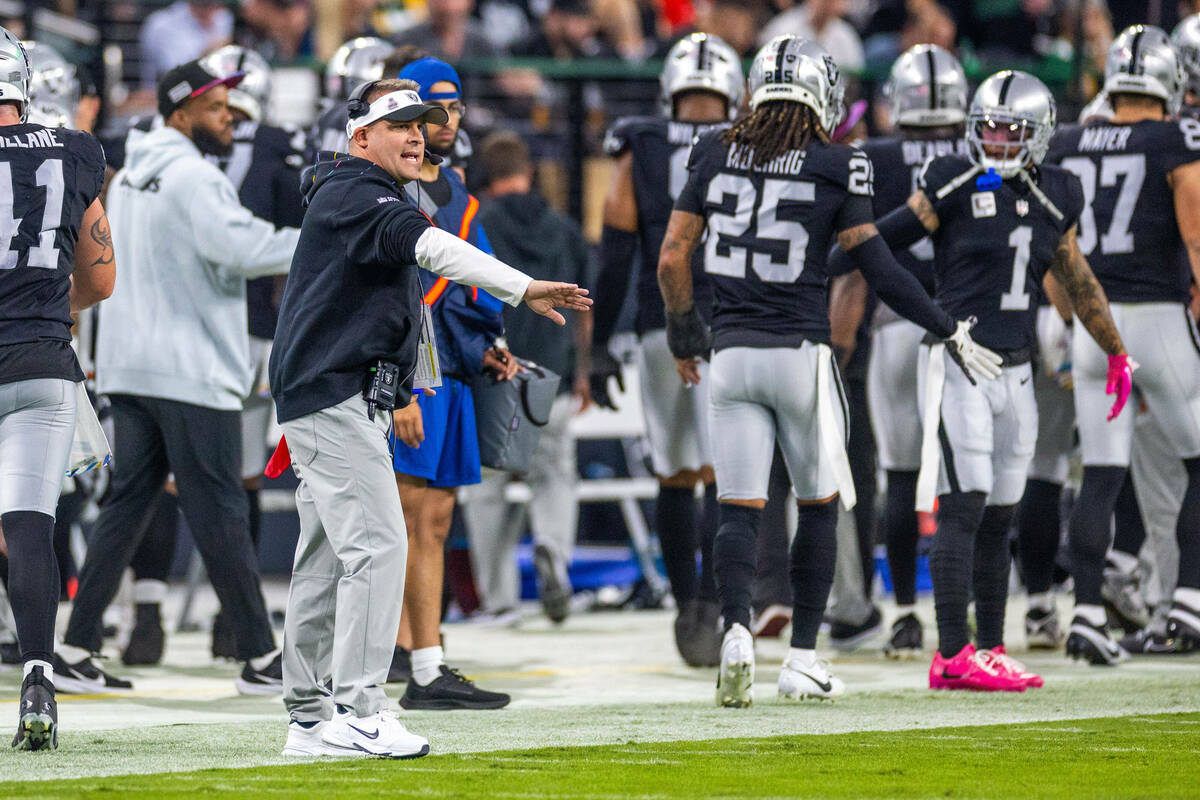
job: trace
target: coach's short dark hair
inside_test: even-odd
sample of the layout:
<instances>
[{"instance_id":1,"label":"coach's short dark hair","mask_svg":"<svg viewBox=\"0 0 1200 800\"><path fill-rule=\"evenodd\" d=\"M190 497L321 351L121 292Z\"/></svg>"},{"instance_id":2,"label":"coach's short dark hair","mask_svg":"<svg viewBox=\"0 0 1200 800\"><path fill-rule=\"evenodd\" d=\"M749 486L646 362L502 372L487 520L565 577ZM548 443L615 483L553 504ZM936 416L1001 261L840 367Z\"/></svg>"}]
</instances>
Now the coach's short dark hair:
<instances>
[{"instance_id":1,"label":"coach's short dark hair","mask_svg":"<svg viewBox=\"0 0 1200 800\"><path fill-rule=\"evenodd\" d=\"M375 82L364 99L369 104L383 96L396 91L408 90L419 92L419 85L415 82L411 80L394 78L385 78Z\"/></svg>"},{"instance_id":2,"label":"coach's short dark hair","mask_svg":"<svg viewBox=\"0 0 1200 800\"><path fill-rule=\"evenodd\" d=\"M527 173L531 167L531 157L529 148L523 139L516 133L509 131L498 131L485 138L480 149L480 160L486 179L489 183L516 175Z\"/></svg>"},{"instance_id":3,"label":"coach's short dark hair","mask_svg":"<svg viewBox=\"0 0 1200 800\"><path fill-rule=\"evenodd\" d=\"M409 63L428 56L430 54L423 48L416 44L400 45L394 52L383 61L383 75L398 75Z\"/></svg>"}]
</instances>

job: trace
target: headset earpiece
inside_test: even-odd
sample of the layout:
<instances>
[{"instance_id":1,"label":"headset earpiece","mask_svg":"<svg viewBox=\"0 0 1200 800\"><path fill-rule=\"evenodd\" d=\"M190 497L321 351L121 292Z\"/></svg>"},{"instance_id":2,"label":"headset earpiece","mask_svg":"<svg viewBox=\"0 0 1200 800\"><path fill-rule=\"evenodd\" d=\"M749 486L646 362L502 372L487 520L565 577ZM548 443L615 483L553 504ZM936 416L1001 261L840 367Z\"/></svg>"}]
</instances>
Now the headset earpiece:
<instances>
[{"instance_id":1,"label":"headset earpiece","mask_svg":"<svg viewBox=\"0 0 1200 800\"><path fill-rule=\"evenodd\" d=\"M376 85L377 81L368 81L355 88L347 100L347 106L348 118L353 119L366 115L370 109L370 104L365 100L371 90Z\"/></svg>"}]
</instances>

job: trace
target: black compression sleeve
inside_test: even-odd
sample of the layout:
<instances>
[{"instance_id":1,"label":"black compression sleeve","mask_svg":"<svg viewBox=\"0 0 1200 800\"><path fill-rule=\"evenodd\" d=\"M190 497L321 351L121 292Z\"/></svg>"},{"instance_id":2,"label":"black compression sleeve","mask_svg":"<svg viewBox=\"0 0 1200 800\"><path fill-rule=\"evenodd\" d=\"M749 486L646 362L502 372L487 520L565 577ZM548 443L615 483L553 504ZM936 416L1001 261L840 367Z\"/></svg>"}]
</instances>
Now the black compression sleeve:
<instances>
[{"instance_id":1,"label":"black compression sleeve","mask_svg":"<svg viewBox=\"0 0 1200 800\"><path fill-rule=\"evenodd\" d=\"M908 205L901 205L880 219L876 224L877 230L889 248L893 250L906 248L916 243L928 235L928 231L915 212Z\"/></svg>"},{"instance_id":2,"label":"black compression sleeve","mask_svg":"<svg viewBox=\"0 0 1200 800\"><path fill-rule=\"evenodd\" d=\"M637 233L622 230L605 225L602 231L600 254L600 268L595 282L593 315L593 342L605 346L611 337L621 312L628 286L638 243ZM657 264L643 264L643 269L657 269Z\"/></svg>"},{"instance_id":3,"label":"black compression sleeve","mask_svg":"<svg viewBox=\"0 0 1200 800\"><path fill-rule=\"evenodd\" d=\"M847 255L882 300L896 312L941 338L949 337L956 330L954 320L943 310L934 304L915 277L905 270L896 260L887 245L879 235L871 238L849 251Z\"/></svg>"}]
</instances>

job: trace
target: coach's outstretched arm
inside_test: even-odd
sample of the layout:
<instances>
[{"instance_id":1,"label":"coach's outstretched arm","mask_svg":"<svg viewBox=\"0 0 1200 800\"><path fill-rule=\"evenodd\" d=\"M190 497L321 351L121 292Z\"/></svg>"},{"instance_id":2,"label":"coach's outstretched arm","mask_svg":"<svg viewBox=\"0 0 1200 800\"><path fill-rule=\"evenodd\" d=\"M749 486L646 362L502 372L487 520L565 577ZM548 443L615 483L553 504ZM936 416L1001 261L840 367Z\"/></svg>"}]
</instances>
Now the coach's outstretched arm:
<instances>
[{"instance_id":1,"label":"coach's outstretched arm","mask_svg":"<svg viewBox=\"0 0 1200 800\"><path fill-rule=\"evenodd\" d=\"M537 280L507 265L449 232L430 226L421 233L415 244L416 261L422 267L450 280L484 289L502 301L512 306L525 302L533 311L550 319L559 325L565 325L565 319L554 308L561 307L585 312L592 304L587 290L572 284Z\"/></svg>"}]
</instances>

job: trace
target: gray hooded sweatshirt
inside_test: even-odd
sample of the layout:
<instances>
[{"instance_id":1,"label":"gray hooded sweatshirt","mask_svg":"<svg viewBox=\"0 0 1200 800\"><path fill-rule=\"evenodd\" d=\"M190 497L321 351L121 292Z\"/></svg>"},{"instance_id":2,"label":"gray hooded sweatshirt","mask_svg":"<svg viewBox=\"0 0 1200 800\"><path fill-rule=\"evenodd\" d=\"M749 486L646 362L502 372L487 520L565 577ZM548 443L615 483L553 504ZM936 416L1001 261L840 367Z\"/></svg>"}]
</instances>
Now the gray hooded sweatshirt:
<instances>
[{"instance_id":1,"label":"gray hooded sweatshirt","mask_svg":"<svg viewBox=\"0 0 1200 800\"><path fill-rule=\"evenodd\" d=\"M239 410L251 387L245 284L248 278L287 273L300 230L280 228L256 217L240 204L236 190L222 171L202 156L190 139L167 125L143 135L128 145L125 167L112 178L107 198L107 211L112 230L118 277L112 297L101 304L96 364L97 391L168 399L221 410Z\"/></svg>"}]
</instances>

